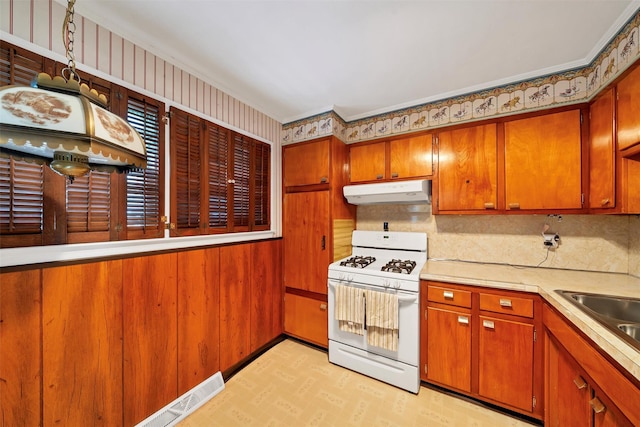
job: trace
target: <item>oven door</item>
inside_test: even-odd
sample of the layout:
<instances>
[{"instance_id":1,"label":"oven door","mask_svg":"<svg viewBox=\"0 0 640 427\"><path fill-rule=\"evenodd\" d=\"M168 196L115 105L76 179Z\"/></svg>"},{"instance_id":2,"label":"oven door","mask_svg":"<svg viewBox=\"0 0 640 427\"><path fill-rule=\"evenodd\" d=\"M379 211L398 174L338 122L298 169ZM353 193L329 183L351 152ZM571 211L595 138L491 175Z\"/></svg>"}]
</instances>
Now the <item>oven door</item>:
<instances>
[{"instance_id":1,"label":"oven door","mask_svg":"<svg viewBox=\"0 0 640 427\"><path fill-rule=\"evenodd\" d=\"M333 279L328 280L328 337L330 341L338 342L356 348L415 366L419 365L419 293L413 292L398 291L398 306L399 323L398 350L394 352L378 347L368 345L366 328L363 335L358 335L340 330L334 314L335 302L335 286L339 284L353 286L365 290L382 291L379 287L348 283Z\"/></svg>"}]
</instances>

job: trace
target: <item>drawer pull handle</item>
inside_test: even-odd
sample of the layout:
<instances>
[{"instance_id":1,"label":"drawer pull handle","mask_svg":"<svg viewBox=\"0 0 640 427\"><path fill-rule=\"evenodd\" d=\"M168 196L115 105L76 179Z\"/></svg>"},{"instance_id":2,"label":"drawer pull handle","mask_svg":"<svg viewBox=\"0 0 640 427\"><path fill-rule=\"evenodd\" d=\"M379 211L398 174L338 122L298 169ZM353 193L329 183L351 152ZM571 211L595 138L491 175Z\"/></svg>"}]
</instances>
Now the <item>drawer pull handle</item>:
<instances>
[{"instance_id":1,"label":"drawer pull handle","mask_svg":"<svg viewBox=\"0 0 640 427\"><path fill-rule=\"evenodd\" d=\"M605 198L607 199L604 199L601 201L601 205L604 206L610 203L610 199L609 198Z\"/></svg>"},{"instance_id":2,"label":"drawer pull handle","mask_svg":"<svg viewBox=\"0 0 640 427\"><path fill-rule=\"evenodd\" d=\"M485 320L483 320L483 327L490 329L495 329L495 326L493 321Z\"/></svg>"},{"instance_id":3,"label":"drawer pull handle","mask_svg":"<svg viewBox=\"0 0 640 427\"><path fill-rule=\"evenodd\" d=\"M573 381L576 386L579 390L584 389L587 387L587 384L585 380L579 375L573 380Z\"/></svg>"},{"instance_id":4,"label":"drawer pull handle","mask_svg":"<svg viewBox=\"0 0 640 427\"><path fill-rule=\"evenodd\" d=\"M484 208L487 209L494 209L495 207L494 203L493 203L487 202L489 203L484 203Z\"/></svg>"},{"instance_id":5,"label":"drawer pull handle","mask_svg":"<svg viewBox=\"0 0 640 427\"><path fill-rule=\"evenodd\" d=\"M396 178L400 175L396 172L393 172L391 175L392 178Z\"/></svg>"},{"instance_id":6,"label":"drawer pull handle","mask_svg":"<svg viewBox=\"0 0 640 427\"><path fill-rule=\"evenodd\" d=\"M510 299L506 299L500 298L499 303L501 307L512 307L512 302Z\"/></svg>"},{"instance_id":7,"label":"drawer pull handle","mask_svg":"<svg viewBox=\"0 0 640 427\"><path fill-rule=\"evenodd\" d=\"M509 203L508 207L511 209L518 209L520 208L520 204L518 203Z\"/></svg>"},{"instance_id":8,"label":"drawer pull handle","mask_svg":"<svg viewBox=\"0 0 640 427\"><path fill-rule=\"evenodd\" d=\"M454 297L454 292L450 291L444 291L443 293L443 297L447 299L453 299Z\"/></svg>"},{"instance_id":9,"label":"drawer pull handle","mask_svg":"<svg viewBox=\"0 0 640 427\"><path fill-rule=\"evenodd\" d=\"M328 182L328 178L324 176L320 178L320 183L326 183Z\"/></svg>"},{"instance_id":10,"label":"drawer pull handle","mask_svg":"<svg viewBox=\"0 0 640 427\"><path fill-rule=\"evenodd\" d=\"M601 413L605 412L606 408L606 406L596 397L593 398L593 399L589 401L590 404L593 409L594 412L598 414Z\"/></svg>"},{"instance_id":11,"label":"drawer pull handle","mask_svg":"<svg viewBox=\"0 0 640 427\"><path fill-rule=\"evenodd\" d=\"M458 316L458 323L463 324L469 324L469 318L466 316Z\"/></svg>"},{"instance_id":12,"label":"drawer pull handle","mask_svg":"<svg viewBox=\"0 0 640 427\"><path fill-rule=\"evenodd\" d=\"M321 303L320 306L320 310L325 311L327 308L327 304L325 303Z\"/></svg>"},{"instance_id":13,"label":"drawer pull handle","mask_svg":"<svg viewBox=\"0 0 640 427\"><path fill-rule=\"evenodd\" d=\"M377 176L376 174L376 179L380 180L383 179L383 175L378 174Z\"/></svg>"}]
</instances>

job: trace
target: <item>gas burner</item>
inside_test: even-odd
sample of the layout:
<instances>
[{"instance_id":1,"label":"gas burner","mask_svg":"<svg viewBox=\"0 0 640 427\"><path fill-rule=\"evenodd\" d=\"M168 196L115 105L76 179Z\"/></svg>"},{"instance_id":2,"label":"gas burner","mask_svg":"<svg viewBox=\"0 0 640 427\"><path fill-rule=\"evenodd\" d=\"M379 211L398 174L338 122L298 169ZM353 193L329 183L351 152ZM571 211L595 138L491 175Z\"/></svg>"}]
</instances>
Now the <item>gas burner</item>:
<instances>
[{"instance_id":1,"label":"gas burner","mask_svg":"<svg viewBox=\"0 0 640 427\"><path fill-rule=\"evenodd\" d=\"M381 271L397 273L406 274L410 274L416 266L416 262L411 260L404 260L404 261L397 259L393 259L381 268Z\"/></svg>"},{"instance_id":2,"label":"gas burner","mask_svg":"<svg viewBox=\"0 0 640 427\"><path fill-rule=\"evenodd\" d=\"M358 268L363 268L376 261L375 257L369 256L355 256L340 262L340 266L344 266Z\"/></svg>"}]
</instances>

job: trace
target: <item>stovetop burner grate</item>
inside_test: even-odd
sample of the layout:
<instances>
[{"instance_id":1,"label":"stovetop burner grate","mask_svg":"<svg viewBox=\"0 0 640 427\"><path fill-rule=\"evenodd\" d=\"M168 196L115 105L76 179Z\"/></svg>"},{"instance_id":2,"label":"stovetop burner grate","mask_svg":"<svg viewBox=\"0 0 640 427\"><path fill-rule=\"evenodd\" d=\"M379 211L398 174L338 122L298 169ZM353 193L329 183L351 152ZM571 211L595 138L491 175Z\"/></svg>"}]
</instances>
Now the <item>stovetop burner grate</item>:
<instances>
[{"instance_id":1,"label":"stovetop burner grate","mask_svg":"<svg viewBox=\"0 0 640 427\"><path fill-rule=\"evenodd\" d=\"M376 261L376 258L372 256L355 256L340 262L340 266L344 266L358 268L364 268L372 263Z\"/></svg>"},{"instance_id":2,"label":"stovetop burner grate","mask_svg":"<svg viewBox=\"0 0 640 427\"><path fill-rule=\"evenodd\" d=\"M416 262L411 260L407 260L393 259L381 268L381 271L389 272L406 274L410 274L416 266Z\"/></svg>"}]
</instances>

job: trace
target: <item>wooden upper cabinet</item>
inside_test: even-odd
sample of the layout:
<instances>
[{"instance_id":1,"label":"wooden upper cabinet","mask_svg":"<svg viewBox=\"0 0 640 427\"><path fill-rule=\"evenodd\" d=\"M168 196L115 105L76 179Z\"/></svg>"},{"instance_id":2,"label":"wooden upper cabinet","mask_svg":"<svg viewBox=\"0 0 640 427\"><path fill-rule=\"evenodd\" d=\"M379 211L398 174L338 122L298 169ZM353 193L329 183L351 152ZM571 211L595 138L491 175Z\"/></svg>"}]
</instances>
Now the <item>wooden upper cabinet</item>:
<instances>
[{"instance_id":1,"label":"wooden upper cabinet","mask_svg":"<svg viewBox=\"0 0 640 427\"><path fill-rule=\"evenodd\" d=\"M528 209L582 209L582 165L581 132L581 112L577 109L516 120L505 123L505 186L506 206L507 210Z\"/></svg>"},{"instance_id":2,"label":"wooden upper cabinet","mask_svg":"<svg viewBox=\"0 0 640 427\"><path fill-rule=\"evenodd\" d=\"M323 139L286 146L283 149L283 172L284 186L286 187L329 183L330 175L330 146L331 138Z\"/></svg>"},{"instance_id":3,"label":"wooden upper cabinet","mask_svg":"<svg viewBox=\"0 0 640 427\"><path fill-rule=\"evenodd\" d=\"M361 144L350 146L350 179L351 183L368 181L383 180L386 178L385 168L386 162L386 142L378 142L371 144Z\"/></svg>"},{"instance_id":4,"label":"wooden upper cabinet","mask_svg":"<svg viewBox=\"0 0 640 427\"><path fill-rule=\"evenodd\" d=\"M350 147L350 183L368 182L425 177L433 176L433 160L432 133L419 135L372 143L355 144Z\"/></svg>"},{"instance_id":5,"label":"wooden upper cabinet","mask_svg":"<svg viewBox=\"0 0 640 427\"><path fill-rule=\"evenodd\" d=\"M590 161L589 170L589 183L590 187L589 198L589 209L612 208L616 207L615 186L615 158L614 135L614 98L613 89L609 89L590 105L590 124L589 157Z\"/></svg>"},{"instance_id":6,"label":"wooden upper cabinet","mask_svg":"<svg viewBox=\"0 0 640 427\"><path fill-rule=\"evenodd\" d=\"M438 187L438 210L443 211L497 209L497 140L496 123L479 126L469 127L440 133L438 155L439 166Z\"/></svg>"},{"instance_id":7,"label":"wooden upper cabinet","mask_svg":"<svg viewBox=\"0 0 640 427\"><path fill-rule=\"evenodd\" d=\"M432 134L426 134L419 136L411 137L393 140L389 142L390 154L390 173L389 175L390 179L429 176L433 174L433 163Z\"/></svg>"},{"instance_id":8,"label":"wooden upper cabinet","mask_svg":"<svg viewBox=\"0 0 640 427\"><path fill-rule=\"evenodd\" d=\"M626 150L632 147L640 144L640 65L620 81L617 86L617 142L619 150Z\"/></svg>"}]
</instances>

